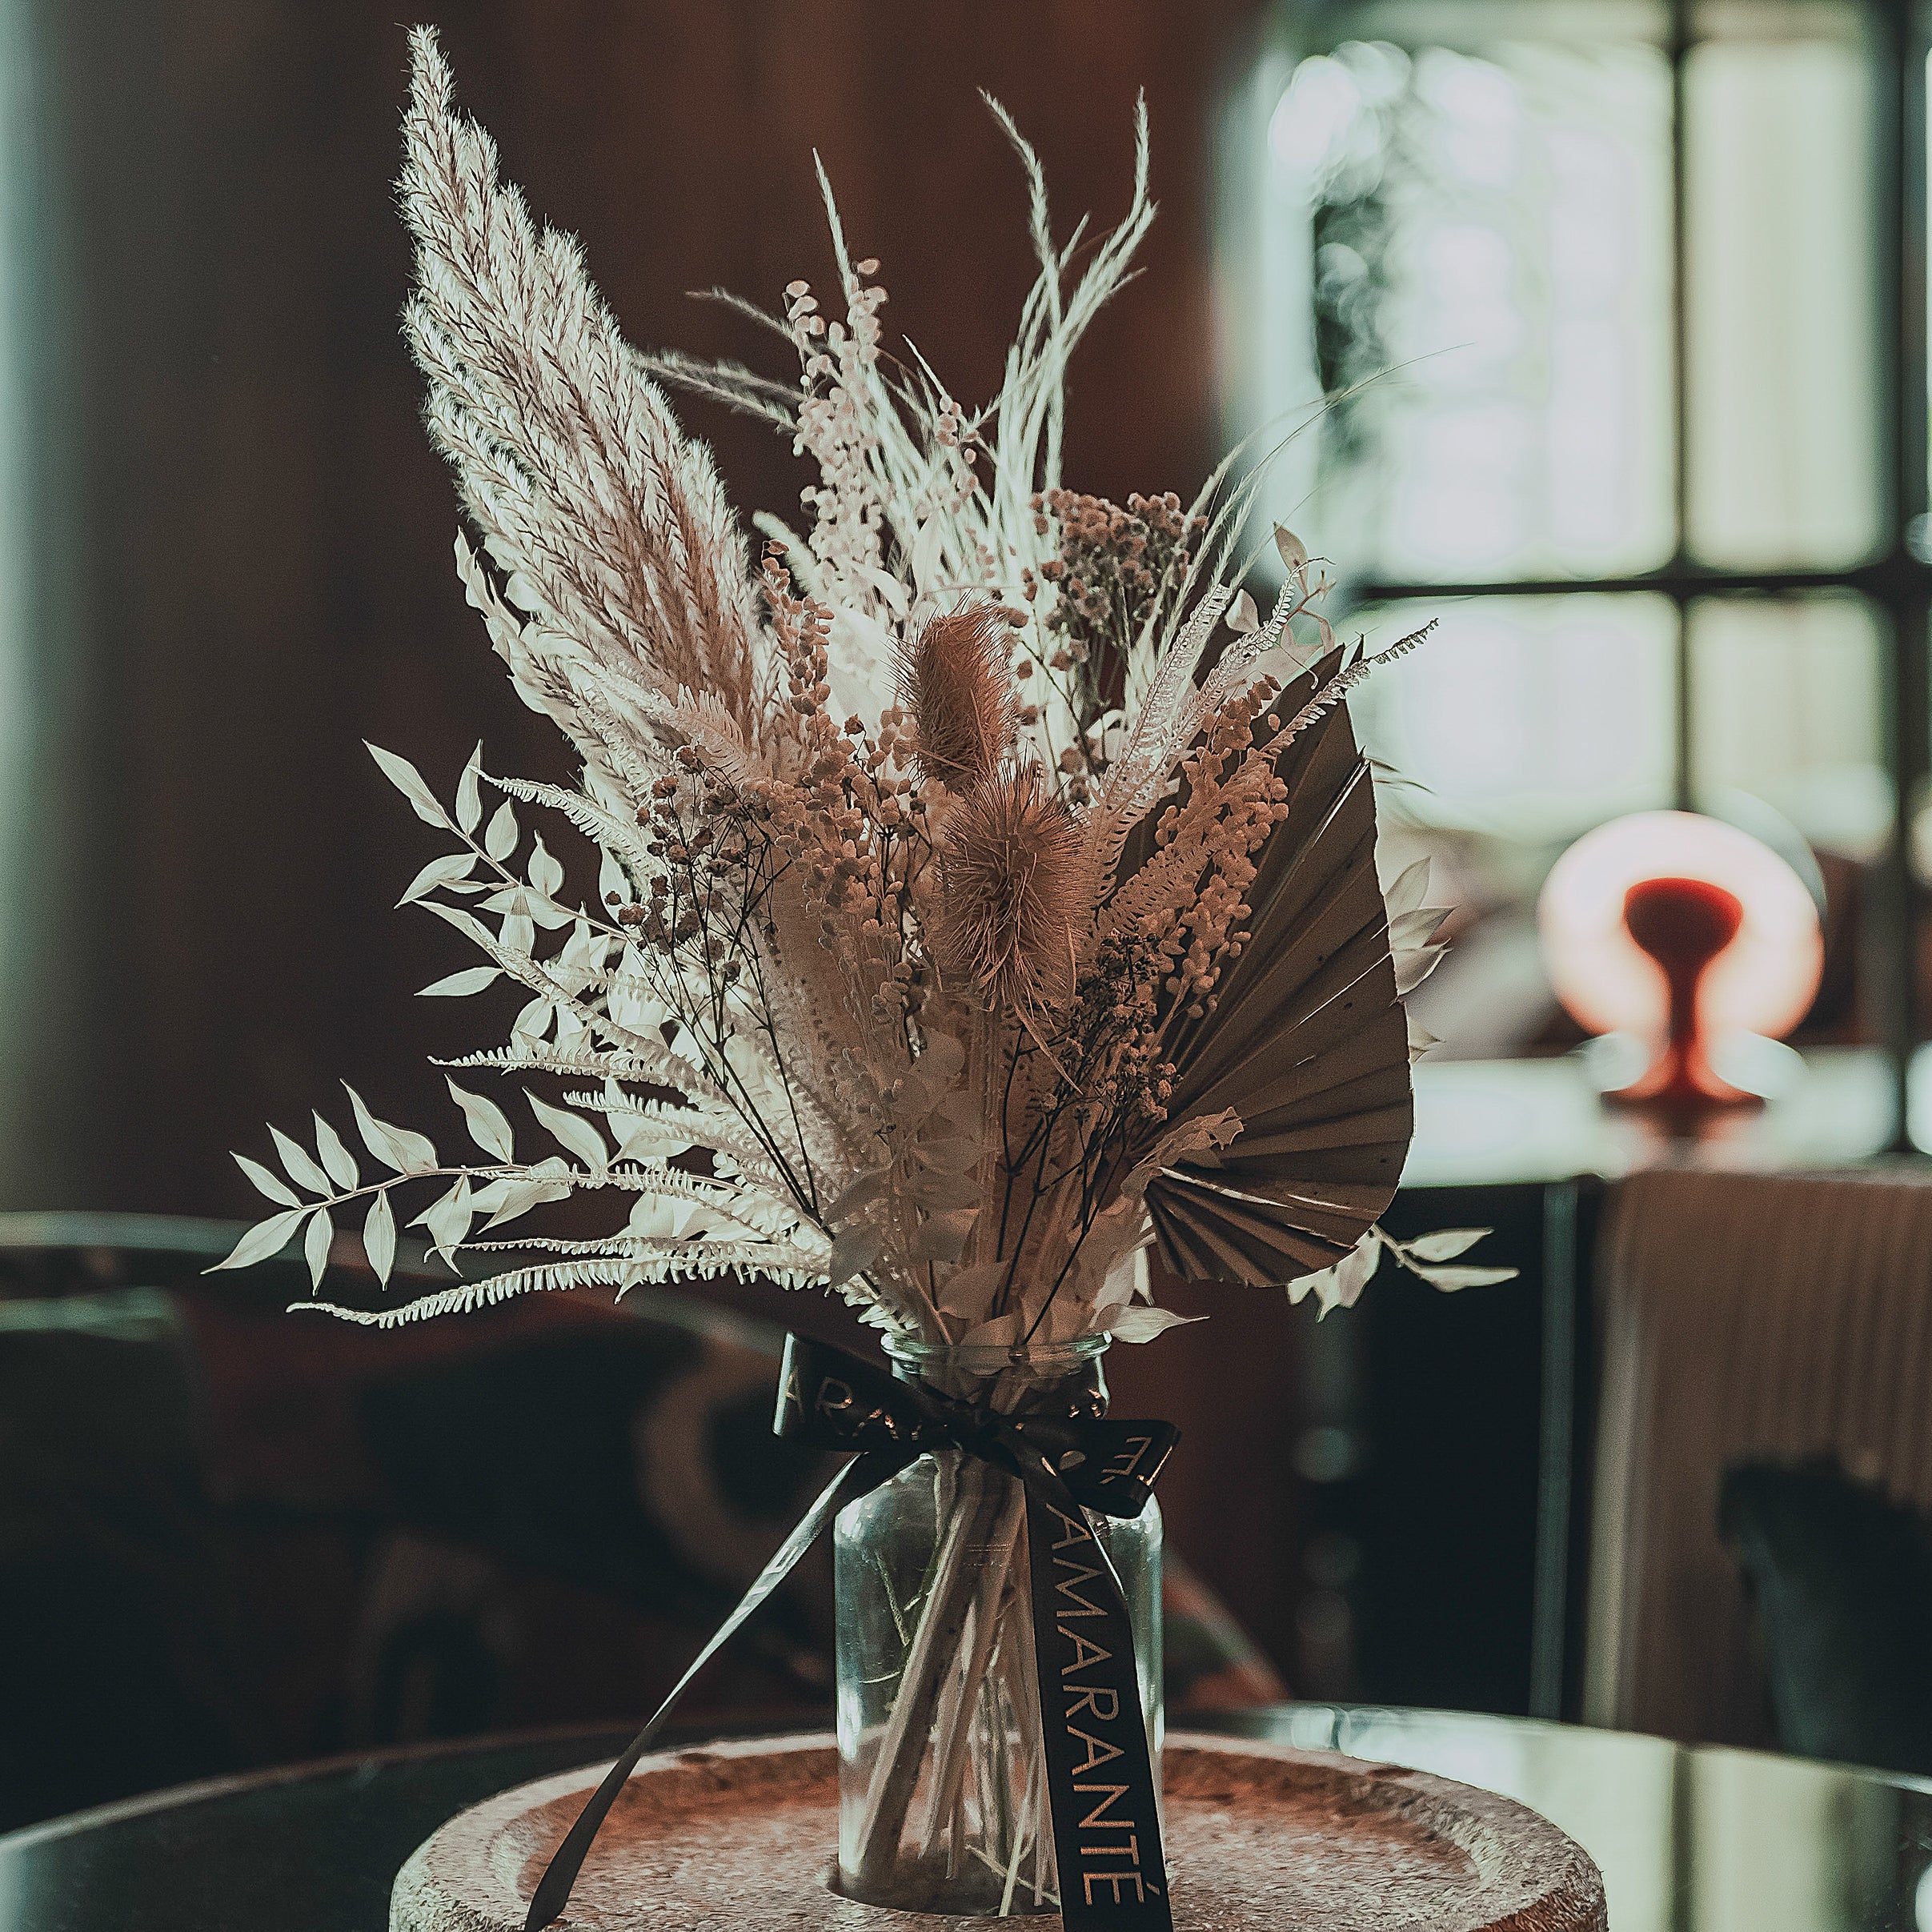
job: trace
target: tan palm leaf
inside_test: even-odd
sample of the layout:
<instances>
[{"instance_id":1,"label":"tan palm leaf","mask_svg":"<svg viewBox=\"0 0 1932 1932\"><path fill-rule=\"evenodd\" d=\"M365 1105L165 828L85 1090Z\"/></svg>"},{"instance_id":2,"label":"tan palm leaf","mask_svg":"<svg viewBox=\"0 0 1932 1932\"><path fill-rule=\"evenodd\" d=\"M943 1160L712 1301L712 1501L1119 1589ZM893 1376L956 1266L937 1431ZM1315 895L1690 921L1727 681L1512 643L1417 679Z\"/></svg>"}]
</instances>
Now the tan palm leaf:
<instances>
[{"instance_id":1,"label":"tan palm leaf","mask_svg":"<svg viewBox=\"0 0 1932 1932\"><path fill-rule=\"evenodd\" d=\"M1392 1200L1411 1136L1413 1110L1407 1035L1376 864L1373 777L1356 744L1345 705L1337 705L1290 743L1277 767L1289 788L1288 816L1274 828L1248 898L1256 911L1249 943L1222 980L1214 1011L1179 1032L1169 1120L1176 1124L1233 1108L1244 1124L1240 1136L1221 1153L1180 1161L1157 1176L1146 1195L1163 1261L1185 1278L1277 1285L1330 1266L1347 1253ZM1332 659L1284 696L1284 711L1335 667Z\"/></svg>"}]
</instances>

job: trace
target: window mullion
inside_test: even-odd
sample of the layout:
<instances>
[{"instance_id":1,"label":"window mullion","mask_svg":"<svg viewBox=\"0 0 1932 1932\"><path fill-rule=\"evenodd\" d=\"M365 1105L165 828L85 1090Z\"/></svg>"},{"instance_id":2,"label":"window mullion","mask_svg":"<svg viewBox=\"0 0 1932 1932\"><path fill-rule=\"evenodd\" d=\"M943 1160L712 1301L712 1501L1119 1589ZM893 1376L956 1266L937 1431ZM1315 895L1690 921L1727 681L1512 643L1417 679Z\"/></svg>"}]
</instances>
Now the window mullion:
<instances>
[{"instance_id":1,"label":"window mullion","mask_svg":"<svg viewBox=\"0 0 1932 1932\"><path fill-rule=\"evenodd\" d=\"M1932 702L1927 674L1928 585L1926 574L1909 566L1914 535L1923 529L1927 494L1927 357L1924 254L1926 231L1926 62L1912 0L1882 0L1877 10L1882 58L1887 62L1878 181L1887 202L1879 217L1879 363L1883 383L1876 441L1885 463L1889 538L1895 567L1887 573L1886 607L1892 633L1887 759L1894 788L1894 834L1881 882L1884 925L1878 956L1888 960L1883 1028L1894 1056L1898 1116L1897 1145L1909 1148L1907 1104L1910 1065L1920 1034L1918 944L1921 898L1913 863L1913 820L1925 800Z\"/></svg>"},{"instance_id":2,"label":"window mullion","mask_svg":"<svg viewBox=\"0 0 1932 1932\"><path fill-rule=\"evenodd\" d=\"M1688 274L1685 66L1690 41L1690 0L1670 0L1668 50L1671 70L1671 222L1672 225L1671 403L1673 451L1672 482L1675 536L1673 574L1680 577L1688 574L1689 432L1688 387ZM1687 595L1680 587L1671 592L1676 608L1674 790L1678 809L1692 810L1696 793L1693 706L1694 702Z\"/></svg>"}]
</instances>

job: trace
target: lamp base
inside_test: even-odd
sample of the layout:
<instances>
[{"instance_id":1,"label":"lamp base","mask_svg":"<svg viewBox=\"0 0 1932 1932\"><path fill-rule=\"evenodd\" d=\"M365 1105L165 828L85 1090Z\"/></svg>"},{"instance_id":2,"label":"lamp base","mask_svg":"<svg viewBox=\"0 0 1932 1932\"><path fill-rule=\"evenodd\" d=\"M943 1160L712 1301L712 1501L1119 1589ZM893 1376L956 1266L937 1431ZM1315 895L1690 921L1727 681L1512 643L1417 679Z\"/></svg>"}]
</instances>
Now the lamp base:
<instances>
[{"instance_id":1,"label":"lamp base","mask_svg":"<svg viewBox=\"0 0 1932 1932\"><path fill-rule=\"evenodd\" d=\"M1602 1096L1606 1104L1641 1110L1673 1123L1694 1124L1713 1116L1763 1107L1763 1096L1729 1084L1714 1071L1696 1040L1673 1040L1639 1079Z\"/></svg>"}]
</instances>

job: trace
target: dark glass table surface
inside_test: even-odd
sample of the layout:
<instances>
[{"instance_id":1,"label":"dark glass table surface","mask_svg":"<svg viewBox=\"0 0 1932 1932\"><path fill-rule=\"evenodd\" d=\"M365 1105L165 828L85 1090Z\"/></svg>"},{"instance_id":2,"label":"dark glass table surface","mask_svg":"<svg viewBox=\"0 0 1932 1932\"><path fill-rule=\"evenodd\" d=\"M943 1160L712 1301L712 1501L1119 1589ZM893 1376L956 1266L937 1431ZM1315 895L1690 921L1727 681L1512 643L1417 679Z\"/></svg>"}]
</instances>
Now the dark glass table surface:
<instances>
[{"instance_id":1,"label":"dark glass table surface","mask_svg":"<svg viewBox=\"0 0 1932 1932\"><path fill-rule=\"evenodd\" d=\"M1515 1796L1545 1814L1585 1846L1605 1872L1613 1932L1932 1932L1932 1781L1534 1722L1465 1714L1302 1705L1225 1715L1210 1728L1427 1770ZM615 1754L619 1734L583 1730L534 1734L303 1766L163 1793L0 1836L0 1932L383 1932L391 1877L417 1843L451 1814L511 1785Z\"/></svg>"}]
</instances>

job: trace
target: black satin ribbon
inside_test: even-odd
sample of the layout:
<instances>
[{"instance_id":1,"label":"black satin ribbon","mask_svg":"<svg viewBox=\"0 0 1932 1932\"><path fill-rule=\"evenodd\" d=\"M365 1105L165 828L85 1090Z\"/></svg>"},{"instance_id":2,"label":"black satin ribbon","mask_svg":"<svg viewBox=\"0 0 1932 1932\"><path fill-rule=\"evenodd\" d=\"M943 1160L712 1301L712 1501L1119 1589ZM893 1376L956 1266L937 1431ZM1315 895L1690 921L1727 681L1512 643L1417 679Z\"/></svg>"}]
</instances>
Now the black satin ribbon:
<instances>
[{"instance_id":1,"label":"black satin ribbon","mask_svg":"<svg viewBox=\"0 0 1932 1932\"><path fill-rule=\"evenodd\" d=\"M590 1846L627 1779L692 1679L798 1562L840 1507L884 1484L928 1450L956 1449L1006 1471L1021 1482L1026 1505L1036 1669L1063 1920L1075 1932L1172 1932L1164 1854L1127 1605L1118 1578L1083 1513L1086 1509L1130 1519L1142 1511L1179 1433L1166 1422L1108 1419L1088 1413L1003 1415L947 1397L838 1348L788 1336L774 1425L779 1435L852 1453L592 1795L551 1861L531 1902L524 1932L539 1932L562 1914Z\"/></svg>"}]
</instances>

